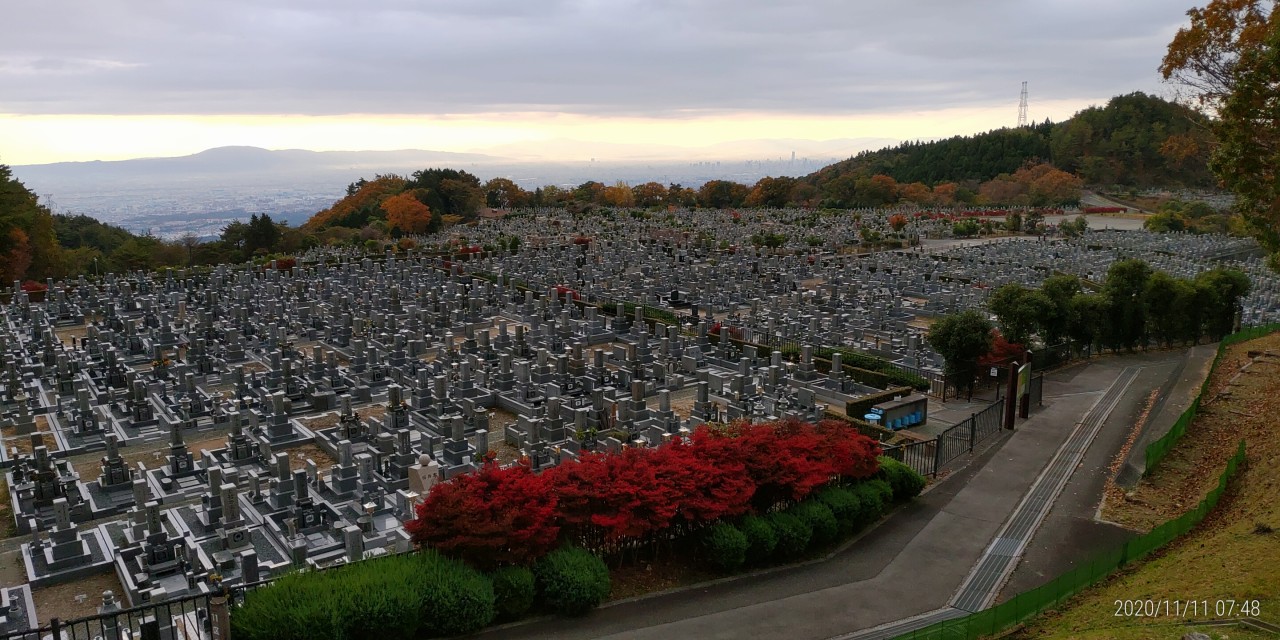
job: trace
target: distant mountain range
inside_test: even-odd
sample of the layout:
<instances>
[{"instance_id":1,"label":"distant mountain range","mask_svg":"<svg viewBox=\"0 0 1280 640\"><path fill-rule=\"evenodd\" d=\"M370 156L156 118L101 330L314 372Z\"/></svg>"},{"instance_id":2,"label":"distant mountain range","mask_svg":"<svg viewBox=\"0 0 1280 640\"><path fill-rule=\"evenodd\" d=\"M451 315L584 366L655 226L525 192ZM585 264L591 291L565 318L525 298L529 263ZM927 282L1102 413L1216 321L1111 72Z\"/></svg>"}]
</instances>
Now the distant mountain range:
<instances>
[{"instance_id":1,"label":"distant mountain range","mask_svg":"<svg viewBox=\"0 0 1280 640\"><path fill-rule=\"evenodd\" d=\"M503 159L488 155L425 150L367 151L347 151L271 150L248 146L230 146L211 149L187 156L144 158L112 161L64 162L47 164L14 166L15 173L25 180L39 183L48 180L73 180L93 182L108 180L161 180L176 176L187 178L250 174L278 178L300 174L337 171L345 173L375 172L382 173L415 170L442 163L471 164L481 162L496 162Z\"/></svg>"},{"instance_id":2,"label":"distant mountain range","mask_svg":"<svg viewBox=\"0 0 1280 640\"><path fill-rule=\"evenodd\" d=\"M519 142L465 153L431 150L347 151L269 150L246 146L220 147L187 156L13 166L13 173L55 211L88 215L136 231L149 230L160 235L182 234L193 229L202 234L211 234L231 220L247 219L252 213L270 213L273 218L299 222L336 201L348 183L382 174L410 174L421 169L444 167L467 171L483 179L506 177L529 189L545 185L574 186L590 180L607 183L674 182L695 187L709 180L728 179L750 184L764 176L805 175L837 160L898 141L878 138L822 140L760 139L734 141L698 148L665 145L600 143L561 139Z\"/></svg>"},{"instance_id":3,"label":"distant mountain range","mask_svg":"<svg viewBox=\"0 0 1280 640\"><path fill-rule=\"evenodd\" d=\"M512 143L475 150L481 153L501 156L509 160L536 162L571 162L592 161L609 163L631 161L674 162L685 161L729 161L790 159L793 153L796 158L821 159L843 159L865 150L874 149L897 143L898 139L865 137L836 139L819 141L800 139L748 139L724 142L698 147L652 144L629 144L585 141L565 138ZM596 180L605 181L608 175Z\"/></svg>"}]
</instances>

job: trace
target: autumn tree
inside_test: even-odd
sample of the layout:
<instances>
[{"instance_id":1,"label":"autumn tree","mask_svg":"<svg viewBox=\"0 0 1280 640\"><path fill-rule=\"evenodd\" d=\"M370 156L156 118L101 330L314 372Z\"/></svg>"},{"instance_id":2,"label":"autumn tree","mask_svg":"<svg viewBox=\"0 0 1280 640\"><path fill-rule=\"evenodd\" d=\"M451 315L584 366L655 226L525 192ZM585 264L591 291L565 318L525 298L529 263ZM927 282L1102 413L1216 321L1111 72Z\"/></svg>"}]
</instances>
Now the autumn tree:
<instances>
[{"instance_id":1,"label":"autumn tree","mask_svg":"<svg viewBox=\"0 0 1280 640\"><path fill-rule=\"evenodd\" d=\"M899 197L897 181L889 175L877 174L857 182L857 197L859 205L868 206L881 206L896 203Z\"/></svg>"},{"instance_id":2,"label":"autumn tree","mask_svg":"<svg viewBox=\"0 0 1280 640\"><path fill-rule=\"evenodd\" d=\"M698 202L698 192L691 188L685 187L678 183L670 183L667 188L667 203L685 207L694 207Z\"/></svg>"},{"instance_id":3,"label":"autumn tree","mask_svg":"<svg viewBox=\"0 0 1280 640\"><path fill-rule=\"evenodd\" d=\"M2 272L6 282L24 279L31 264L32 259L29 238L27 234L23 229L15 227L9 230L7 241L8 250L4 255L5 261Z\"/></svg>"},{"instance_id":4,"label":"autumn tree","mask_svg":"<svg viewBox=\"0 0 1280 640\"><path fill-rule=\"evenodd\" d=\"M668 192L668 188L657 182L647 182L642 184L632 187L632 191L635 205L643 207L651 207L666 204Z\"/></svg>"},{"instance_id":5,"label":"autumn tree","mask_svg":"<svg viewBox=\"0 0 1280 640\"><path fill-rule=\"evenodd\" d=\"M572 199L578 202L599 204L603 202L603 193L606 187L601 183L593 180L582 183L572 191Z\"/></svg>"},{"instance_id":6,"label":"autumn tree","mask_svg":"<svg viewBox=\"0 0 1280 640\"><path fill-rule=\"evenodd\" d=\"M57 240L53 216L47 208L39 204L36 195L14 178L8 166L0 164L0 263L0 270L9 276L9 280L22 278L38 280L62 275L62 248Z\"/></svg>"},{"instance_id":7,"label":"autumn tree","mask_svg":"<svg viewBox=\"0 0 1280 640\"><path fill-rule=\"evenodd\" d=\"M743 204L752 207L765 207L782 208L789 204L793 190L796 184L796 178L784 177L763 177L756 183L747 196Z\"/></svg>"},{"instance_id":8,"label":"autumn tree","mask_svg":"<svg viewBox=\"0 0 1280 640\"><path fill-rule=\"evenodd\" d=\"M381 207L386 216L387 227L395 234L419 234L426 233L429 228L432 217L432 213L429 207L420 201L416 190L406 192L387 198L382 202Z\"/></svg>"},{"instance_id":9,"label":"autumn tree","mask_svg":"<svg viewBox=\"0 0 1280 640\"><path fill-rule=\"evenodd\" d=\"M1280 32L1274 30L1260 46L1244 52L1236 68L1237 74L1234 90L1225 98L1214 128L1220 143L1211 160L1211 168L1225 187L1237 195L1236 209L1249 224L1255 235L1269 252L1273 252L1272 267L1280 267L1276 256L1280 249L1280 146L1280 88L1275 81L1280 75Z\"/></svg>"},{"instance_id":10,"label":"autumn tree","mask_svg":"<svg viewBox=\"0 0 1280 640\"><path fill-rule=\"evenodd\" d=\"M1243 77L1249 73L1245 67L1256 64L1251 58L1261 50L1275 46L1267 40L1274 36L1278 18L1275 1L1257 0L1212 0L1205 7L1189 9L1190 25L1180 28L1170 43L1159 69L1164 79L1191 90L1195 103L1211 112L1216 112L1237 89Z\"/></svg>"},{"instance_id":11,"label":"autumn tree","mask_svg":"<svg viewBox=\"0 0 1280 640\"><path fill-rule=\"evenodd\" d=\"M482 188L485 195L485 199L487 207L504 209L529 206L531 195L509 178L497 177L486 182Z\"/></svg>"},{"instance_id":12,"label":"autumn tree","mask_svg":"<svg viewBox=\"0 0 1280 640\"><path fill-rule=\"evenodd\" d=\"M744 185L732 181L722 180L712 180L705 183L697 192L697 201L700 206L718 209L741 206L748 195L748 188Z\"/></svg>"},{"instance_id":13,"label":"autumn tree","mask_svg":"<svg viewBox=\"0 0 1280 640\"><path fill-rule=\"evenodd\" d=\"M899 196L902 201L913 203L919 205L925 205L932 204L934 199L932 190L922 182L917 182L901 185L899 189Z\"/></svg>"},{"instance_id":14,"label":"autumn tree","mask_svg":"<svg viewBox=\"0 0 1280 640\"><path fill-rule=\"evenodd\" d=\"M906 216L900 213L889 216L888 221L887 221L891 229L896 233L900 232L908 225L908 220Z\"/></svg>"},{"instance_id":15,"label":"autumn tree","mask_svg":"<svg viewBox=\"0 0 1280 640\"><path fill-rule=\"evenodd\" d=\"M557 497L552 486L525 466L519 465L503 469L495 465L487 465L475 473L461 475L435 486L418 507L416 519L405 524L415 544L433 548L486 569L512 564L526 564L550 551L556 544L560 529L556 521Z\"/></svg>"},{"instance_id":16,"label":"autumn tree","mask_svg":"<svg viewBox=\"0 0 1280 640\"><path fill-rule=\"evenodd\" d=\"M634 194L630 186L622 181L618 181L612 186L604 188L600 196L601 202L609 206L622 208L634 206L635 202Z\"/></svg>"},{"instance_id":17,"label":"autumn tree","mask_svg":"<svg viewBox=\"0 0 1280 640\"><path fill-rule=\"evenodd\" d=\"M955 182L949 182L935 185L932 190L932 202L938 205L947 206L954 204L957 198L958 186Z\"/></svg>"},{"instance_id":18,"label":"autumn tree","mask_svg":"<svg viewBox=\"0 0 1280 640\"><path fill-rule=\"evenodd\" d=\"M1276 252L1280 252L1280 183L1275 170L1280 157L1280 90L1274 80L1280 76L1280 11L1276 2L1263 0L1211 0L1206 6L1188 10L1189 25L1180 29L1168 46L1160 68L1163 78L1189 91L1192 102L1217 117L1210 126L1218 141L1210 166L1222 185L1237 195L1236 207L1264 248L1273 253L1272 266L1280 267ZM1175 157L1186 153L1178 144L1168 144L1168 153Z\"/></svg>"},{"instance_id":19,"label":"autumn tree","mask_svg":"<svg viewBox=\"0 0 1280 640\"><path fill-rule=\"evenodd\" d=\"M418 197L433 213L432 231L444 216L459 216L465 219L473 216L484 202L486 197L479 179L468 172L445 168L434 168L415 172L405 186L406 189L422 189Z\"/></svg>"},{"instance_id":20,"label":"autumn tree","mask_svg":"<svg viewBox=\"0 0 1280 640\"><path fill-rule=\"evenodd\" d=\"M363 227L372 219L382 216L380 206L383 200L405 190L407 183L405 178L395 175L379 175L372 181L362 179L348 186L346 196L333 204L330 208L320 211L301 226L305 231L315 232L331 226L338 226L356 229Z\"/></svg>"}]
</instances>

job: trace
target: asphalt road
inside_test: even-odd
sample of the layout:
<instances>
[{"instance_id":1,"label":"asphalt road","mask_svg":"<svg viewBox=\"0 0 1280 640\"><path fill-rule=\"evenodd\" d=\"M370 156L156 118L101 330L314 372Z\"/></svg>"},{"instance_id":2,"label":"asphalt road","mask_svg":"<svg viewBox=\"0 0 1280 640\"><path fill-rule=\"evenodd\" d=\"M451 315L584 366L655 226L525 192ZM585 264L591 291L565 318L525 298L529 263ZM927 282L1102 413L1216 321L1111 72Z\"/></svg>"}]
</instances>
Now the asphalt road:
<instances>
[{"instance_id":1,"label":"asphalt road","mask_svg":"<svg viewBox=\"0 0 1280 640\"><path fill-rule=\"evenodd\" d=\"M1128 418L1155 386L1162 386L1172 376L1183 351L1101 358L1047 377L1044 406L1002 442L904 508L860 541L828 561L722 583L613 604L576 619L547 618L481 633L484 638L616 638L668 640L687 638L784 638L788 640L822 640L944 607L1021 498L1082 417L1126 366L1137 364L1145 367L1103 426L1086 457L1035 538L1006 590L1060 573L1079 557L1112 544L1126 533L1085 525L1079 515L1098 499L1091 492L1103 482L1099 471L1128 434ZM1070 551L1054 552L1064 540L1070 541ZM1068 519L1071 527L1062 528L1062 518Z\"/></svg>"}]
</instances>

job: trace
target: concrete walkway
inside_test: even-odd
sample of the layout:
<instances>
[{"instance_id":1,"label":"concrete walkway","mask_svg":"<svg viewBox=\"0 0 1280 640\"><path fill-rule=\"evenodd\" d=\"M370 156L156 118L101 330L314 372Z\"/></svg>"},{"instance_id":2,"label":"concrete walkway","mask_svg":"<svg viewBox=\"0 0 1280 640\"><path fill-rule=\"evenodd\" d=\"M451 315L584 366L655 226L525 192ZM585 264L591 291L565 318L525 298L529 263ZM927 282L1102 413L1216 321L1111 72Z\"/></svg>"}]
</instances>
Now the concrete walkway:
<instances>
[{"instance_id":1,"label":"concrete walkway","mask_svg":"<svg viewBox=\"0 0 1280 640\"><path fill-rule=\"evenodd\" d=\"M785 638L789 640L823 640L944 608L1027 492L1086 413L1127 366L1169 365L1182 357L1180 352L1101 359L1046 377L1045 407L1023 423L1001 446L994 447L905 508L850 549L827 562L784 570L761 576L611 605L578 619L552 618L480 634L489 638L626 638L664 640L688 638ZM1122 399L1122 404L1149 391L1136 383Z\"/></svg>"},{"instance_id":2,"label":"concrete walkway","mask_svg":"<svg viewBox=\"0 0 1280 640\"><path fill-rule=\"evenodd\" d=\"M1129 476L1134 483L1140 478L1145 461L1145 445L1168 432L1175 421L1191 405L1209 371L1218 346L1214 343L1180 351L1130 356L1145 365L1130 393L1120 403L1105 424L1024 554L1021 562L996 600L1001 603L1017 594L1040 586L1106 550L1117 547L1138 533L1097 519L1102 493L1116 454L1122 448L1151 393L1156 390L1158 395L1141 435L1131 447L1127 461L1119 472L1122 485Z\"/></svg>"}]
</instances>

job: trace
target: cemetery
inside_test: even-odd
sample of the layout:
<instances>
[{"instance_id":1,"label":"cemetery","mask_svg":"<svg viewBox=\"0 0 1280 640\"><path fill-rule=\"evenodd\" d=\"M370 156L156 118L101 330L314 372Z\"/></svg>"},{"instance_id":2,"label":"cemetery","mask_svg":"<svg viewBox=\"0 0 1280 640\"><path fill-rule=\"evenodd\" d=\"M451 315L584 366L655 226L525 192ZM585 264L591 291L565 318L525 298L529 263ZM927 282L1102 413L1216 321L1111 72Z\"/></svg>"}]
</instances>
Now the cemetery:
<instances>
[{"instance_id":1,"label":"cemetery","mask_svg":"<svg viewBox=\"0 0 1280 640\"><path fill-rule=\"evenodd\" d=\"M421 542L450 551L441 529L461 488L498 473L528 474L569 492L574 473L611 459L639 465L712 447L719 424L810 425L805 448L853 455L871 466L819 471L857 482L875 476L878 444L922 426L945 388L942 359L925 340L932 320L963 309L984 309L992 290L1010 282L1035 287L1047 276L1064 272L1097 283L1115 261L1135 257L1182 278L1224 265L1244 271L1253 283L1239 316L1243 326L1280 321L1280 280L1263 265L1249 239L1097 230L1077 238L1023 237L969 244L950 238L951 221L920 215L895 232L883 210L824 217L805 211L682 211L668 215L607 211L586 215L556 210L532 210L416 238L417 249L367 255L348 248L312 248L286 269L282 263L117 274L48 283L40 296L14 285L0 311L0 451L14 536L21 536L21 574L0 583L0 632L21 630L67 615L67 609L37 610L32 593L96 576L113 576L119 587L87 596L102 612L261 583L299 568L339 572L360 561L389 563ZM899 249L867 253L849 252L867 229L904 237ZM850 428L849 407L873 399L892 425ZM635 533L580 531L578 544L596 552ZM489 569L501 562L458 547L455 554ZM806 481L791 497L822 496L824 482ZM824 508L839 516L848 500L828 491ZM437 559L438 571L468 580L449 560ZM831 437L833 417L849 438ZM753 246L766 233L783 241ZM708 526L720 516L688 519ZM781 464L779 453L759 465Z\"/></svg>"}]
</instances>

